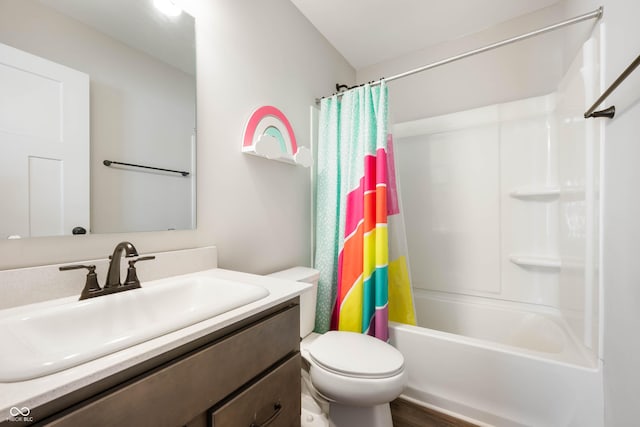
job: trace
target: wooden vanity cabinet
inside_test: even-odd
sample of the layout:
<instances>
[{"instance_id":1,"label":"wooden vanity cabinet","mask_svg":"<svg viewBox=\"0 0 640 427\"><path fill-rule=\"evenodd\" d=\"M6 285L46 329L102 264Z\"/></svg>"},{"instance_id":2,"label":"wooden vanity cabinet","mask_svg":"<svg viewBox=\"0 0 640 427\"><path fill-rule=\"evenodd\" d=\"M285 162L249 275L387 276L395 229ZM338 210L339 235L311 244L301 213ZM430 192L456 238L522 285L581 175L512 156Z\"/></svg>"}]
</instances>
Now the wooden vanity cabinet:
<instances>
[{"instance_id":1,"label":"wooden vanity cabinet","mask_svg":"<svg viewBox=\"0 0 640 427\"><path fill-rule=\"evenodd\" d=\"M257 426L286 427L296 426L300 421L300 394L299 385L301 364L300 356L296 355L287 360L228 401L214 407L210 412L208 416L213 427L223 427L252 426L252 422ZM296 377L298 387L294 387L294 377Z\"/></svg>"},{"instance_id":2,"label":"wooden vanity cabinet","mask_svg":"<svg viewBox=\"0 0 640 427\"><path fill-rule=\"evenodd\" d=\"M299 305L291 303L228 334L87 399L45 420L42 425L61 427L94 426L166 426L213 427L262 425L290 427L300 425L300 376L299 331Z\"/></svg>"}]
</instances>

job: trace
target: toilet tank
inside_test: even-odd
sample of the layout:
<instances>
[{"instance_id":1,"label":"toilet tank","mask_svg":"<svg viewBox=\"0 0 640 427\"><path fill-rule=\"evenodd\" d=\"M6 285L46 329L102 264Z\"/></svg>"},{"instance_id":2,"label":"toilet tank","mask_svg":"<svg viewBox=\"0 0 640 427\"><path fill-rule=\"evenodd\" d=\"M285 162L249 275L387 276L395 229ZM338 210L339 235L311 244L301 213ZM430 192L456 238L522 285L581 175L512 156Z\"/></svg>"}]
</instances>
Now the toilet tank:
<instances>
[{"instance_id":1,"label":"toilet tank","mask_svg":"<svg viewBox=\"0 0 640 427\"><path fill-rule=\"evenodd\" d=\"M315 326L315 317L317 293L317 288L319 277L319 271L308 267L295 267L269 274L268 276L287 280L309 283L313 285L310 289L300 295L300 337L303 338L312 332Z\"/></svg>"}]
</instances>

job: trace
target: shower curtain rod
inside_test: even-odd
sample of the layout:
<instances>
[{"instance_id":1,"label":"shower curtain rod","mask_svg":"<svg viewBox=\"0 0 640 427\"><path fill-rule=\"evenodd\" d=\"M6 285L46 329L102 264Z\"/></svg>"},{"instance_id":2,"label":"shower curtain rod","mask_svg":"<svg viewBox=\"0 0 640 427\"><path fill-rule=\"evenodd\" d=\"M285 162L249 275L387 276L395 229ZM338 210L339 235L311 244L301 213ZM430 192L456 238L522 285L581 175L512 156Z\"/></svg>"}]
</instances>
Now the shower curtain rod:
<instances>
[{"instance_id":1,"label":"shower curtain rod","mask_svg":"<svg viewBox=\"0 0 640 427\"><path fill-rule=\"evenodd\" d=\"M580 22L591 19L600 19L603 14L603 6L593 11L540 29L504 40L473 50L454 56L411 70L385 78L382 78L376 81L368 82L372 86L380 85L383 81L388 82L402 78L434 68L472 56L482 53L513 43L562 28ZM338 91L342 88L352 89L363 84L350 87L343 85L335 84ZM316 104L319 104L321 99L326 97L316 98ZM335 95L341 96L343 92L338 92Z\"/></svg>"}]
</instances>

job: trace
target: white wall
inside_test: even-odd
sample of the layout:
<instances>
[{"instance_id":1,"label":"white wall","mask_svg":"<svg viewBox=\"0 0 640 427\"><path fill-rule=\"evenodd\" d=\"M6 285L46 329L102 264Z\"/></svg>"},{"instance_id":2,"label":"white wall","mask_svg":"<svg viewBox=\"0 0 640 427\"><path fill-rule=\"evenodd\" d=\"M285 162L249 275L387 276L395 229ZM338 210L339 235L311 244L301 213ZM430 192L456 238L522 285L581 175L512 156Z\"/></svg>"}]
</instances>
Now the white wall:
<instances>
[{"instance_id":1,"label":"white wall","mask_svg":"<svg viewBox=\"0 0 640 427\"><path fill-rule=\"evenodd\" d=\"M598 119L605 122L605 135L602 147L602 227L601 236L603 248L601 274L604 301L603 338L605 417L605 425L609 427L636 425L640 416L640 407L638 403L638 385L640 381L640 340L637 335L640 330L640 223L640 198L637 191L640 186L640 168L637 163L640 158L640 96L640 69L637 69L609 98L600 108L615 105L617 110L614 120ZM567 15L602 5L604 9L603 21L605 25L604 50L604 88L608 87L618 76L640 53L640 27L637 22L640 11L640 3L623 0L567 0L565 6ZM565 45L571 46L580 35L574 32L565 39Z\"/></svg>"},{"instance_id":2,"label":"white wall","mask_svg":"<svg viewBox=\"0 0 640 427\"><path fill-rule=\"evenodd\" d=\"M569 63L575 55L578 45L574 43L571 50L563 48L563 29L468 58L389 83L390 91L390 110L396 122L401 122L542 95L553 92ZM563 2L465 37L436 45L414 53L358 70L357 81L364 82L390 76L528 32L563 20L565 11ZM577 24L581 28L592 28L593 21ZM584 8L578 13L585 13L593 9Z\"/></svg>"},{"instance_id":3,"label":"white wall","mask_svg":"<svg viewBox=\"0 0 640 427\"><path fill-rule=\"evenodd\" d=\"M216 244L221 267L261 273L291 265L309 263L309 170L240 154L243 126L254 108L267 104L276 106L287 115L301 145L309 146L309 107L316 97L332 92L336 81L354 82L355 72L288 0L191 0L190 9L196 16L197 67L198 183L198 226L196 230L135 233L107 234L0 242L0 269L103 257L109 254L116 243L128 239L143 253Z\"/></svg>"},{"instance_id":4,"label":"white wall","mask_svg":"<svg viewBox=\"0 0 640 427\"><path fill-rule=\"evenodd\" d=\"M612 427L638 424L640 417L640 406L638 402L640 378L640 262L640 194L640 169L638 162L640 155L640 69L636 69L635 73L618 88L606 105L616 104L617 112L614 120L600 119L606 121L606 134L603 148L604 162L603 260L604 306L604 358L605 414L606 425ZM606 26L605 67L605 85L609 85L640 53L640 29L637 19L640 14L640 3L623 0L604 0L604 21Z\"/></svg>"},{"instance_id":5,"label":"white wall","mask_svg":"<svg viewBox=\"0 0 640 427\"><path fill-rule=\"evenodd\" d=\"M143 172L139 170L119 170L102 165L104 159L181 170L191 170L191 141L195 124L195 77L130 47L74 19L70 18L34 1L4 0L0 15L0 41L20 49L86 73L90 76L91 202L91 232L97 233L191 228L191 179L175 175Z\"/></svg>"}]
</instances>

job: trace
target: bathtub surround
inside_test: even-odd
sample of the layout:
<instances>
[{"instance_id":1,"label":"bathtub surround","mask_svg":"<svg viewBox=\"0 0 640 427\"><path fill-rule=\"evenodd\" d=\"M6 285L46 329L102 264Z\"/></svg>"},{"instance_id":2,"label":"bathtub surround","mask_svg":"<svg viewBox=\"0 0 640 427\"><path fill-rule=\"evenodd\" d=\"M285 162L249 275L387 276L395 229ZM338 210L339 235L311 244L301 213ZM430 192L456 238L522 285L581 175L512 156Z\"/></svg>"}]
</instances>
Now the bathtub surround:
<instances>
[{"instance_id":1,"label":"bathtub surround","mask_svg":"<svg viewBox=\"0 0 640 427\"><path fill-rule=\"evenodd\" d=\"M599 327L598 235L599 125L581 118L588 101L599 89L599 31L586 43L553 94L395 125L401 188L404 199L418 324L423 329L394 326L390 341L408 353L410 380L405 396L493 425L546 425L599 426L603 418L601 397L602 377L599 368ZM486 394L481 389L494 378L501 378L501 386ZM536 371L536 379L515 375L520 371ZM461 383L453 386L448 379L453 375L461 377ZM428 360L413 355L425 354L430 349Z\"/></svg>"},{"instance_id":2,"label":"bathtub surround","mask_svg":"<svg viewBox=\"0 0 640 427\"><path fill-rule=\"evenodd\" d=\"M593 360L597 357L598 332L596 256L598 200L596 190L598 174L598 135L588 122L577 124L571 120L581 109L567 106L566 99L576 100L583 89L581 79L565 79L561 93L397 125L399 167L406 210L410 254L414 260L412 274L414 287L423 290L498 299L561 309L578 337L594 350ZM575 76L588 68L579 61L574 69Z\"/></svg>"},{"instance_id":3,"label":"bathtub surround","mask_svg":"<svg viewBox=\"0 0 640 427\"><path fill-rule=\"evenodd\" d=\"M588 228L587 217L593 223L593 212L597 211L594 183L598 176L597 163L597 133L590 122L576 123L571 119L580 113L580 105L585 104L585 87L593 94L597 74L593 73L593 52L597 50L597 43L591 41L584 49L589 52L589 63L585 65L582 52L561 85L558 93L395 125L397 150L408 228L413 231L409 239L411 253L423 256L425 261L413 265L414 286L424 289L474 295L551 306L565 303L569 309L579 310L571 296L562 294L580 285L566 280L562 287L558 282L584 261L588 244L597 240L597 230ZM583 83L581 73L589 74L589 82ZM589 277L593 275L594 266L590 266Z\"/></svg>"}]
</instances>

